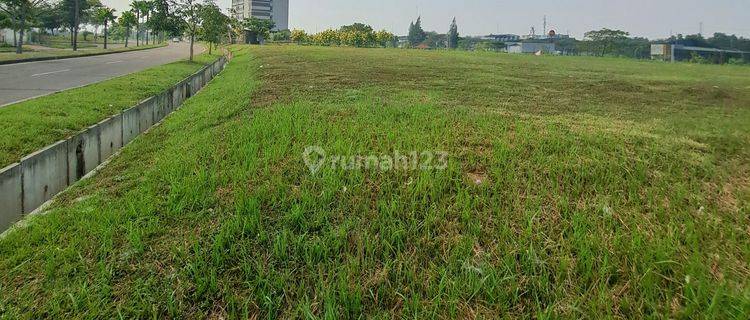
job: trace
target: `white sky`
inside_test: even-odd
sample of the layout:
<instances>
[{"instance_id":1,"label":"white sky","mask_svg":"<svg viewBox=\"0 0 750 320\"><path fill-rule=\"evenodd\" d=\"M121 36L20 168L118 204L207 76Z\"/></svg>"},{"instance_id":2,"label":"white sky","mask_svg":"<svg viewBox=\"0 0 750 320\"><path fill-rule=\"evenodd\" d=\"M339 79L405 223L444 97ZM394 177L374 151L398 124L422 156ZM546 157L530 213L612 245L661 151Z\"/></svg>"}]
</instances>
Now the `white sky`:
<instances>
[{"instance_id":1,"label":"white sky","mask_svg":"<svg viewBox=\"0 0 750 320\"><path fill-rule=\"evenodd\" d=\"M537 33L541 33L543 16L548 15L548 29L555 29L559 33L569 33L580 38L584 32L605 27L625 30L636 36L644 36L650 38L666 38L672 33L693 34L699 32L699 24L703 22L704 35L722 32L750 37L750 0L583 0L556 1L552 0L522 1L471 0L290 0L290 29L298 28L313 32L356 22L368 23L377 29L385 29L400 35L406 35L409 23L420 13L425 30L446 33L451 20L455 15L462 35L483 35L491 33L501 33L528 34L531 27L535 25ZM129 0L101 0L105 4L116 8L120 12L128 8ZM221 8L229 8L231 0L216 0Z\"/></svg>"}]
</instances>

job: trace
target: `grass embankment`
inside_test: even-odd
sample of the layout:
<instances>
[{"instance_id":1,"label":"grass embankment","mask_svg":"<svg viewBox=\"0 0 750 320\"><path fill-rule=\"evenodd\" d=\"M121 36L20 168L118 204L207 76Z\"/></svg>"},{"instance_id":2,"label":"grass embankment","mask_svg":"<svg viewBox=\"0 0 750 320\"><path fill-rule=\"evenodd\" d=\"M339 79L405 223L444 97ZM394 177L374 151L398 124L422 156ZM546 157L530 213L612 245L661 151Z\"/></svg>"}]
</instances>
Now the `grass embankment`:
<instances>
[{"instance_id":1,"label":"grass embankment","mask_svg":"<svg viewBox=\"0 0 750 320\"><path fill-rule=\"evenodd\" d=\"M745 70L719 66L674 65L621 60L367 49L266 46L238 51L225 72L160 126L138 139L97 176L66 193L52 211L0 240L0 310L11 317L239 318L308 317L496 318L501 317L747 318L750 313L750 231L749 227L750 81ZM313 176L301 159L304 148L318 144L330 154L361 155L443 149L450 154L447 170L347 171L326 166Z\"/></svg>"},{"instance_id":2,"label":"grass embankment","mask_svg":"<svg viewBox=\"0 0 750 320\"><path fill-rule=\"evenodd\" d=\"M0 145L0 168L17 161L22 157L50 144L67 137L83 129L136 104L146 98L160 93L216 59L217 55L203 54L196 56L195 62L181 61L155 67L135 73L94 84L49 95L0 108Z\"/></svg>"},{"instance_id":3,"label":"grass embankment","mask_svg":"<svg viewBox=\"0 0 750 320\"><path fill-rule=\"evenodd\" d=\"M37 58L50 58L48 57L62 58L82 56L103 53L113 53L162 47L167 44L157 44L155 45L146 45L138 46L132 45L126 48L125 47L105 49L101 48L89 48L85 47L73 52L71 49L65 49L33 50L25 51L20 54L16 54L14 50L8 51L6 50L0 51L0 61L6 61L23 60Z\"/></svg>"}]
</instances>

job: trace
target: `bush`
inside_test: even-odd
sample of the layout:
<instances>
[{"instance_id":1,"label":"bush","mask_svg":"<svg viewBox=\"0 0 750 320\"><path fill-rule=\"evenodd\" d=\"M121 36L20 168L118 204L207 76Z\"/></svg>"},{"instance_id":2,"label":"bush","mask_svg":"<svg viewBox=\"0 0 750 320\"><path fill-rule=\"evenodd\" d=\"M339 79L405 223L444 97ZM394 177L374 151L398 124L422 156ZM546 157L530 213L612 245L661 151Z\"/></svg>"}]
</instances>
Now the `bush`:
<instances>
[{"instance_id":1,"label":"bush","mask_svg":"<svg viewBox=\"0 0 750 320\"><path fill-rule=\"evenodd\" d=\"M357 47L384 47L393 46L397 41L396 36L391 33L384 30L375 32L370 28L343 28L339 30L329 29L310 36L306 34L303 30L295 30L291 32L291 40L300 44L309 43L326 46L337 45L341 45Z\"/></svg>"},{"instance_id":2,"label":"bush","mask_svg":"<svg viewBox=\"0 0 750 320\"><path fill-rule=\"evenodd\" d=\"M711 62L707 59L700 55L694 52L691 52L691 59L688 61L692 63L705 64L710 64Z\"/></svg>"},{"instance_id":3,"label":"bush","mask_svg":"<svg viewBox=\"0 0 750 320\"><path fill-rule=\"evenodd\" d=\"M738 58L730 58L727 62L727 64L734 65L744 65L748 64L745 60Z\"/></svg>"},{"instance_id":4,"label":"bush","mask_svg":"<svg viewBox=\"0 0 750 320\"><path fill-rule=\"evenodd\" d=\"M291 37L291 32L288 30L280 30L282 31L275 32L271 34L270 39L271 41L276 42L280 42L289 41Z\"/></svg>"},{"instance_id":5,"label":"bush","mask_svg":"<svg viewBox=\"0 0 750 320\"><path fill-rule=\"evenodd\" d=\"M309 35L303 30L296 30L298 29L291 31L290 37L291 41L301 44L307 43L311 40L310 39Z\"/></svg>"}]
</instances>

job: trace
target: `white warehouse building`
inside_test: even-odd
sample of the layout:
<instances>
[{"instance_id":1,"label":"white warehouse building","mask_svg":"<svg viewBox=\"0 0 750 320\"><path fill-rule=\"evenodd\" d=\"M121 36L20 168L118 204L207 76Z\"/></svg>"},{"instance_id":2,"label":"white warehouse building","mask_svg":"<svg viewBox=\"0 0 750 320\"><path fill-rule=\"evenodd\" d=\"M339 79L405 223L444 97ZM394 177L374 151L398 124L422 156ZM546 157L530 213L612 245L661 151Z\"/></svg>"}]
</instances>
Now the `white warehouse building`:
<instances>
[{"instance_id":1,"label":"white warehouse building","mask_svg":"<svg viewBox=\"0 0 750 320\"><path fill-rule=\"evenodd\" d=\"M555 43L547 42L513 42L511 43L507 43L507 52L510 53L524 54L525 53L535 53L539 52L546 53L556 53L556 47Z\"/></svg>"}]
</instances>

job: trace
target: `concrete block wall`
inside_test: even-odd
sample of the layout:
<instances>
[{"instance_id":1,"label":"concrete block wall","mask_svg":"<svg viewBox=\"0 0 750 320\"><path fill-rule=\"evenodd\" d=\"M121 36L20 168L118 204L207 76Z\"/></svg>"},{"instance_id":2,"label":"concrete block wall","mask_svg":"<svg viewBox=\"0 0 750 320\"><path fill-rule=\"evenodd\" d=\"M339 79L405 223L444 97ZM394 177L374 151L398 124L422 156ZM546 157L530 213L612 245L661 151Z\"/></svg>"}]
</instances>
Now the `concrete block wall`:
<instances>
[{"instance_id":1,"label":"concrete block wall","mask_svg":"<svg viewBox=\"0 0 750 320\"><path fill-rule=\"evenodd\" d=\"M57 142L23 158L19 163L0 169L0 232L4 231L29 213L35 210L97 167L142 133L180 107L187 98L193 95L225 67L227 59L223 57L164 92L141 102L137 105L80 132L67 140Z\"/></svg>"}]
</instances>

